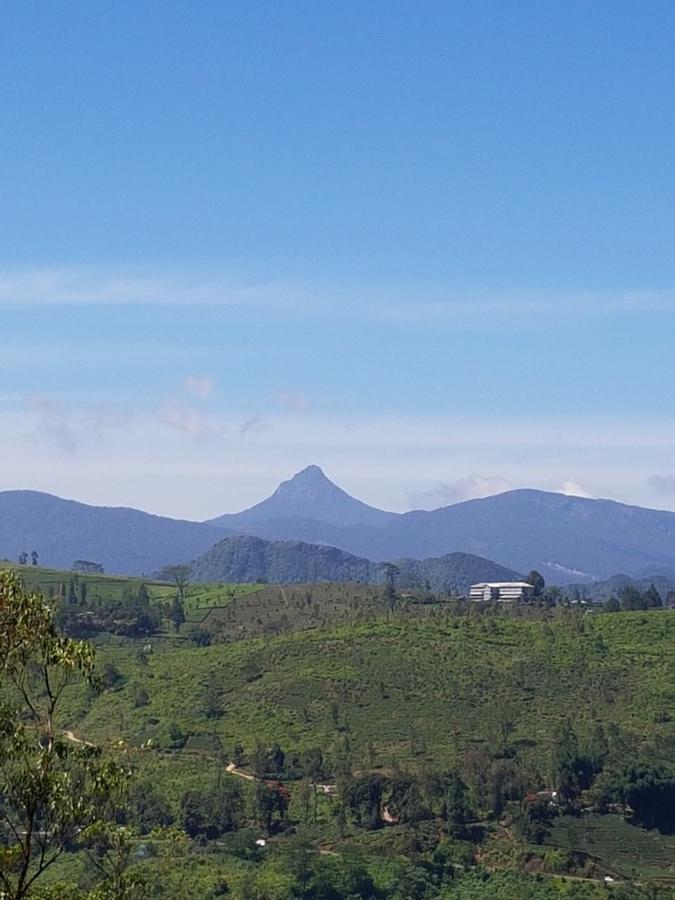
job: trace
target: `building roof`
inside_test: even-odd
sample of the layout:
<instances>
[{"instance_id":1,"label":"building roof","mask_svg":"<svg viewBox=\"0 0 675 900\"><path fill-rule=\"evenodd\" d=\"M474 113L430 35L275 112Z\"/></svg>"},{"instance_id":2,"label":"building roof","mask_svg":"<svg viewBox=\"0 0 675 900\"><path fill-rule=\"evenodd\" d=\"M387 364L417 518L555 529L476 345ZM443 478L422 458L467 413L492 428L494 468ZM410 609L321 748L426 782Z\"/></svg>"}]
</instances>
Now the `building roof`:
<instances>
[{"instance_id":1,"label":"building roof","mask_svg":"<svg viewBox=\"0 0 675 900\"><path fill-rule=\"evenodd\" d=\"M530 588L534 587L530 583L524 582L497 582L489 583L478 583L471 585L471 588L509 588L507 587L514 588L516 587L521 588Z\"/></svg>"}]
</instances>

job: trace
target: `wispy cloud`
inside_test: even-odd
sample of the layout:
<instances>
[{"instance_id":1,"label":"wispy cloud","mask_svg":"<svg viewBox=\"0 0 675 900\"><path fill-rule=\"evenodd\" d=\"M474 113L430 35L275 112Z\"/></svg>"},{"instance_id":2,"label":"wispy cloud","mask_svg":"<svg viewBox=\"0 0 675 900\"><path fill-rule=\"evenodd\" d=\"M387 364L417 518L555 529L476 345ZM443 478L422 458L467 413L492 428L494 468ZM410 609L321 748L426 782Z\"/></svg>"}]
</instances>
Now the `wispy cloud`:
<instances>
[{"instance_id":1,"label":"wispy cloud","mask_svg":"<svg viewBox=\"0 0 675 900\"><path fill-rule=\"evenodd\" d=\"M45 393L34 393L24 397L24 408L37 431L49 444L66 453L75 453L83 444L102 441L107 433L127 427L133 418L131 410L103 404L85 405L76 406L62 402L59 398Z\"/></svg>"},{"instance_id":2,"label":"wispy cloud","mask_svg":"<svg viewBox=\"0 0 675 900\"><path fill-rule=\"evenodd\" d=\"M161 407L158 413L159 420L164 426L188 435L193 438L200 441L219 436L224 433L224 429L210 420L201 410L176 402L169 402Z\"/></svg>"},{"instance_id":3,"label":"wispy cloud","mask_svg":"<svg viewBox=\"0 0 675 900\"><path fill-rule=\"evenodd\" d=\"M593 496L587 490L575 481L565 480L556 488L556 492L561 493L565 495L586 498L590 498Z\"/></svg>"},{"instance_id":4,"label":"wispy cloud","mask_svg":"<svg viewBox=\"0 0 675 900\"><path fill-rule=\"evenodd\" d=\"M654 474L647 479L647 483L654 492L663 496L675 496L675 474Z\"/></svg>"},{"instance_id":5,"label":"wispy cloud","mask_svg":"<svg viewBox=\"0 0 675 900\"><path fill-rule=\"evenodd\" d=\"M71 414L64 405L54 398L44 394L33 394L26 397L26 406L28 410L36 419L37 429L46 439L60 450L69 453L74 453L78 445L78 434L72 423Z\"/></svg>"},{"instance_id":6,"label":"wispy cloud","mask_svg":"<svg viewBox=\"0 0 675 900\"><path fill-rule=\"evenodd\" d=\"M192 395L201 400L207 399L211 394L215 387L215 382L211 377L192 375L186 378L184 382L185 389Z\"/></svg>"},{"instance_id":7,"label":"wispy cloud","mask_svg":"<svg viewBox=\"0 0 675 900\"><path fill-rule=\"evenodd\" d=\"M286 410L298 414L307 414L309 411L309 403L307 397L304 392L298 391L290 391L282 390L277 393L276 398L279 405Z\"/></svg>"},{"instance_id":8,"label":"wispy cloud","mask_svg":"<svg viewBox=\"0 0 675 900\"><path fill-rule=\"evenodd\" d=\"M149 272L97 270L74 267L60 267L31 270L0 270L0 309L39 307L146 305L222 307L274 311L283 316L325 317L331 320L357 319L362 322L441 327L489 327L488 314L500 325L508 324L510 316L534 324L541 319L675 310L675 290L537 291L525 290L500 293L462 292L424 283L370 285L366 288L284 279L255 282L235 275L172 271Z\"/></svg>"},{"instance_id":9,"label":"wispy cloud","mask_svg":"<svg viewBox=\"0 0 675 900\"><path fill-rule=\"evenodd\" d=\"M282 283L248 283L223 276L202 276L192 273L161 272L157 273L117 272L67 267L36 270L0 270L0 308L87 306L124 306L148 304L152 305L268 307L281 304L288 309L298 302L299 288Z\"/></svg>"},{"instance_id":10,"label":"wispy cloud","mask_svg":"<svg viewBox=\"0 0 675 900\"><path fill-rule=\"evenodd\" d=\"M239 428L240 436L245 437L251 435L260 435L270 430L270 425L259 416L255 416L248 419L241 424Z\"/></svg>"},{"instance_id":11,"label":"wispy cloud","mask_svg":"<svg viewBox=\"0 0 675 900\"><path fill-rule=\"evenodd\" d=\"M432 509L471 499L481 498L504 492L512 489L513 485L509 480L500 476L488 476L475 474L450 483L440 483L431 488L411 493L409 498L411 505L425 509Z\"/></svg>"}]
</instances>

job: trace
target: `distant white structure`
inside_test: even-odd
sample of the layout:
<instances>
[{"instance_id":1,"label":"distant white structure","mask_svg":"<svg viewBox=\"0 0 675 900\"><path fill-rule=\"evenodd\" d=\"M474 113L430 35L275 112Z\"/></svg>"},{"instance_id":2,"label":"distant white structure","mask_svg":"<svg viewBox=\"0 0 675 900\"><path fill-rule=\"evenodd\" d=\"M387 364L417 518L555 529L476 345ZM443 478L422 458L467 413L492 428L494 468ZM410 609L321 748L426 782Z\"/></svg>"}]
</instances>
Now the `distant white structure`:
<instances>
[{"instance_id":1,"label":"distant white structure","mask_svg":"<svg viewBox=\"0 0 675 900\"><path fill-rule=\"evenodd\" d=\"M529 598L532 594L534 588L531 584L524 582L496 582L494 583L478 583L471 586L469 594L469 600L480 602L494 601L503 602L516 602L520 600Z\"/></svg>"}]
</instances>

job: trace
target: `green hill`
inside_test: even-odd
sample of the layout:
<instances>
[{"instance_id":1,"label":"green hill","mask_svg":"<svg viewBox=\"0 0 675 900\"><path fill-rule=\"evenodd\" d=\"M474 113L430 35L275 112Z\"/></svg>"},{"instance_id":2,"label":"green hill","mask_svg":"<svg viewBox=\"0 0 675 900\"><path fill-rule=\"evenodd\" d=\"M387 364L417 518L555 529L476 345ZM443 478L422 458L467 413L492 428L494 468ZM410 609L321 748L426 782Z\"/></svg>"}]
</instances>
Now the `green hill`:
<instances>
[{"instance_id":1,"label":"green hill","mask_svg":"<svg viewBox=\"0 0 675 900\"><path fill-rule=\"evenodd\" d=\"M292 751L319 745L327 754L345 732L358 756L372 743L378 764L450 764L466 749L496 744L508 718L508 740L529 765L547 770L552 732L567 717L582 734L598 723L619 725L643 741L674 733L667 713L675 704L674 657L675 613L663 611L533 620L506 617L437 616L424 621L383 621L199 648L164 640L157 641L149 664L138 663L134 641L107 642L100 647L101 663L114 663L123 677L122 687L87 702L73 699L69 724L93 740L143 742L171 720L187 733L217 734L225 747L240 743L252 750L255 741L278 742ZM203 710L205 691L214 692L223 714L210 719ZM134 693L142 685L150 703L135 709Z\"/></svg>"},{"instance_id":2,"label":"green hill","mask_svg":"<svg viewBox=\"0 0 675 900\"><path fill-rule=\"evenodd\" d=\"M192 579L199 582L268 582L281 584L323 582L349 582L382 583L385 577L384 564L349 554L334 547L295 541L267 541L257 537L242 536L223 539L192 563ZM450 553L445 556L421 560L405 559L393 561L396 582L400 587L425 586L432 590L445 591L450 588L465 594L471 584L480 581L512 580L521 578L519 573L484 558L466 553Z\"/></svg>"},{"instance_id":3,"label":"green hill","mask_svg":"<svg viewBox=\"0 0 675 900\"><path fill-rule=\"evenodd\" d=\"M109 684L102 696L79 690L69 694L63 727L129 758L137 780L157 791L178 823L190 792L235 785L245 790L245 809L255 809L259 788L226 773L226 764L234 758L249 771L270 771L271 759L281 758L281 774L263 776L283 779L290 799L289 822L301 822L304 846L313 846L310 869L316 872L322 857L312 855L323 846L341 872L357 859L361 871L383 886L380 897L409 898L408 878L429 884L432 862L440 851L459 861L481 857L488 868L471 875L459 868L458 894L425 889L420 898L496 897L518 896L532 900L547 896L600 897L604 873L644 874L663 887L646 896L666 898L675 873L675 838L651 837L614 815L586 820L562 818L542 846L516 831L521 801L508 805L506 828L496 820L485 822L443 851L442 824L433 819L368 832L352 818L340 827L335 817L341 806L341 784L350 784L352 810L358 783L381 785L393 799L396 784L412 784L420 803L441 772L460 771L468 784L470 802L479 810L482 778L512 779L516 798L549 786L560 726L570 722L582 747L601 729L615 767L640 756L671 763L675 728L670 716L675 703L675 611L582 614L578 609L531 616L527 610L464 613L448 603L426 608L426 616L415 619L405 606L376 620L198 647L181 635L155 637L139 653L139 641L110 637L97 638L99 664ZM231 843L213 844L201 875L213 885L220 871L236 898L296 896L289 887L297 862L294 839L280 832L264 860L241 855L255 831L231 835ZM199 879L188 851L167 861L168 870L150 868L166 897L180 898L186 872ZM307 765L318 766L316 779L336 785L337 796L320 796L308 786ZM557 870L590 879L582 891L552 877ZM622 893L626 900L644 900L638 887ZM538 882L515 873L542 872ZM255 618L262 619L264 606L255 605ZM611 833L621 834L621 844L612 843ZM229 604L246 606L247 597Z\"/></svg>"}]
</instances>

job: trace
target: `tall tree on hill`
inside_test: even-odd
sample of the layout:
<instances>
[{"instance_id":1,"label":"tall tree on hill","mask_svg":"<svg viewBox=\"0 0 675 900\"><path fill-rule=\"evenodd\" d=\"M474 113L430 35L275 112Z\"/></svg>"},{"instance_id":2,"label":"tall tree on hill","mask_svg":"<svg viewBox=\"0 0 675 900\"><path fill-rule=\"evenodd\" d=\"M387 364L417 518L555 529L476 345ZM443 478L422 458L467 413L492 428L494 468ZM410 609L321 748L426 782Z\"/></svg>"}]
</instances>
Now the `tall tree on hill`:
<instances>
[{"instance_id":1,"label":"tall tree on hill","mask_svg":"<svg viewBox=\"0 0 675 900\"><path fill-rule=\"evenodd\" d=\"M658 608L663 605L661 597L653 582L643 595L646 602L647 608Z\"/></svg>"},{"instance_id":2,"label":"tall tree on hill","mask_svg":"<svg viewBox=\"0 0 675 900\"><path fill-rule=\"evenodd\" d=\"M191 567L187 565L171 565L163 567L160 573L169 580L173 580L176 584L178 597L183 603L185 600L186 589L189 582L191 571Z\"/></svg>"},{"instance_id":3,"label":"tall tree on hill","mask_svg":"<svg viewBox=\"0 0 675 900\"><path fill-rule=\"evenodd\" d=\"M33 895L45 871L75 842L85 845L89 841L114 840L118 831L107 821L113 821L113 800L123 783L122 773L114 763L103 759L95 746L74 744L61 738L57 718L64 690L75 677L95 685L92 650L86 643L63 637L56 632L52 610L39 592L27 593L15 573L0 573L0 694L4 698L0 706L0 896L9 900L20 900ZM129 897L122 873L114 891L115 897Z\"/></svg>"},{"instance_id":4,"label":"tall tree on hill","mask_svg":"<svg viewBox=\"0 0 675 900\"><path fill-rule=\"evenodd\" d=\"M31 560L32 564L34 567L38 565L39 555L37 551L33 550L31 553Z\"/></svg>"},{"instance_id":5,"label":"tall tree on hill","mask_svg":"<svg viewBox=\"0 0 675 900\"><path fill-rule=\"evenodd\" d=\"M170 605L168 612L168 617L173 623L175 631L178 632L181 626L186 621L186 617L183 603L179 595L175 596Z\"/></svg>"},{"instance_id":6,"label":"tall tree on hill","mask_svg":"<svg viewBox=\"0 0 675 900\"><path fill-rule=\"evenodd\" d=\"M546 585L544 577L536 570L531 570L524 581L532 585L533 589L533 594L536 598L542 596Z\"/></svg>"},{"instance_id":7,"label":"tall tree on hill","mask_svg":"<svg viewBox=\"0 0 675 900\"><path fill-rule=\"evenodd\" d=\"M386 563L383 565L384 583L384 599L388 602L392 602L396 597L396 582L400 572L399 567L392 563Z\"/></svg>"},{"instance_id":8,"label":"tall tree on hill","mask_svg":"<svg viewBox=\"0 0 675 900\"><path fill-rule=\"evenodd\" d=\"M461 837L470 818L470 812L466 796L467 792L465 783L455 772L451 772L444 778L445 786L442 809L442 814L447 823L450 834L454 837Z\"/></svg>"},{"instance_id":9,"label":"tall tree on hill","mask_svg":"<svg viewBox=\"0 0 675 900\"><path fill-rule=\"evenodd\" d=\"M640 591L634 585L628 585L621 588L619 592L619 598L622 610L629 611L643 610L647 608L647 601Z\"/></svg>"}]
</instances>

